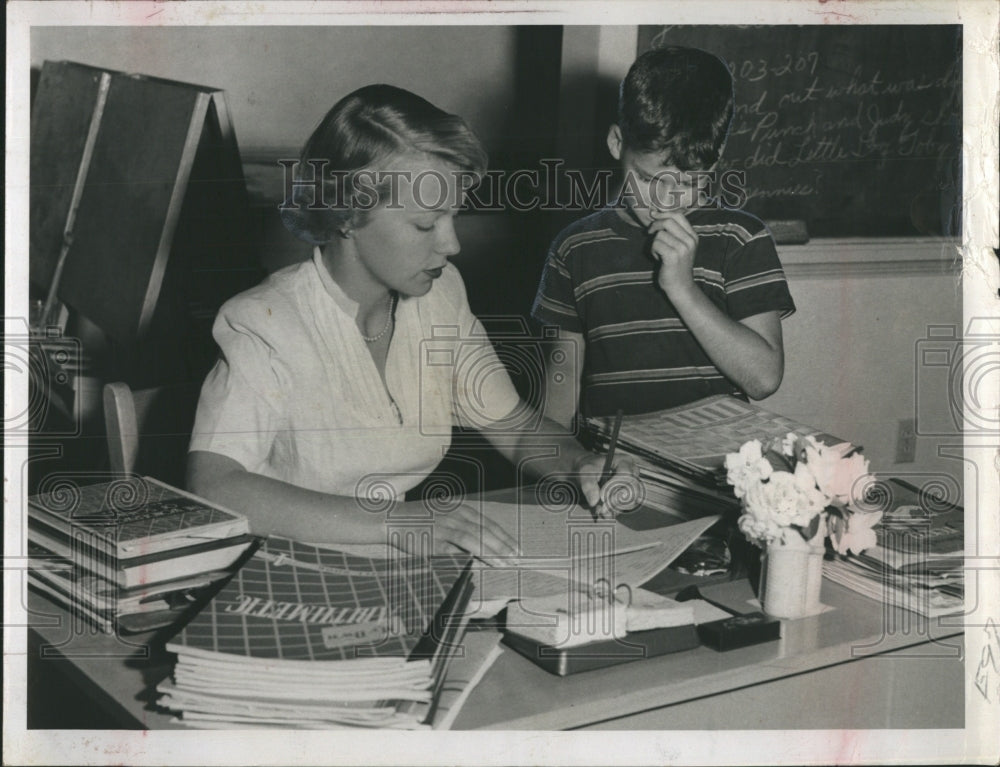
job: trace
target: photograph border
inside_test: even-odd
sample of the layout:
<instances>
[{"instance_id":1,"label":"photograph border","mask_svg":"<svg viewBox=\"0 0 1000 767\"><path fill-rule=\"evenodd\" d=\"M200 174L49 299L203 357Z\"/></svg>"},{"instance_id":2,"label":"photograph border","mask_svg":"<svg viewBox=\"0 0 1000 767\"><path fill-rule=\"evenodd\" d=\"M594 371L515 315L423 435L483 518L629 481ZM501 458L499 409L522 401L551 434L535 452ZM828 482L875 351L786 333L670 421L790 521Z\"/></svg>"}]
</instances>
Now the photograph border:
<instances>
[{"instance_id":1,"label":"photograph border","mask_svg":"<svg viewBox=\"0 0 1000 767\"><path fill-rule=\"evenodd\" d=\"M965 633L966 710L964 730L592 732L263 732L63 731L26 729L26 628L30 620L22 601L26 444L24 436L5 430L4 560L4 762L10 764L658 764L746 764L995 763L1000 756L995 724L1000 718L1000 523L997 512L1000 489L995 462L1000 436L989 431L964 433L965 486L977 492L964 501L976 524L968 525ZM27 291L30 32L33 26L236 25L434 25L543 24L636 25L669 22L675 24L961 24L963 28L963 99L962 292L964 323L1000 337L1000 306L998 268L998 112L1000 97L998 70L998 3L975 0L865 3L861 0L817 2L766 1L749 4L734 0L601 3L589 2L416 2L401 3L359 2L12 2L7 5L7 37L5 330L9 339L29 315ZM27 376L6 375L5 419L28 399ZM987 694L976 683L980 672L991 675ZM985 411L998 406L995 399L979 403Z\"/></svg>"}]
</instances>

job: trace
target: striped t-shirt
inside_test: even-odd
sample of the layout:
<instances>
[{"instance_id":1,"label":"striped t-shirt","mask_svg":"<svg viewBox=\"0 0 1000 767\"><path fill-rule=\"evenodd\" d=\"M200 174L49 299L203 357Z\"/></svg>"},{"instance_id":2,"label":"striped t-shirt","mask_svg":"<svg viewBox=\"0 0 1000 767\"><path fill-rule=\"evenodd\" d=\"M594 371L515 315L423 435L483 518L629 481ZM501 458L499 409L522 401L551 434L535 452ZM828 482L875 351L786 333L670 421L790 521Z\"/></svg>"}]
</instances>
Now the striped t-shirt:
<instances>
[{"instance_id":1,"label":"striped t-shirt","mask_svg":"<svg viewBox=\"0 0 1000 767\"><path fill-rule=\"evenodd\" d=\"M650 251L651 236L641 227L624 219L614 207L607 207L570 225L557 236L549 251L531 316L540 322L584 335L586 345L580 407L585 416L611 415L620 407L627 414L656 411L719 393L745 395L715 367L656 282L657 263ZM694 281L715 305L736 321L775 310L784 318L796 310L771 235L761 221L741 211L702 207L686 214L699 239L694 261Z\"/></svg>"}]
</instances>

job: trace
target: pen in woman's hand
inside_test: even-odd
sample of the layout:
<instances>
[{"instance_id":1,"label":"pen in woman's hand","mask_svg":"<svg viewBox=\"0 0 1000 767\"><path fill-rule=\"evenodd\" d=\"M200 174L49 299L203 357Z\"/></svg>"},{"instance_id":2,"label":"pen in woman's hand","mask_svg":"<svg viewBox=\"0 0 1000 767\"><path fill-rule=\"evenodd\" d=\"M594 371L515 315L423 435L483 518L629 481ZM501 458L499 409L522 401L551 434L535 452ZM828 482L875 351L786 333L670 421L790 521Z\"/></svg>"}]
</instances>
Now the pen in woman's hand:
<instances>
[{"instance_id":1,"label":"pen in woman's hand","mask_svg":"<svg viewBox=\"0 0 1000 767\"><path fill-rule=\"evenodd\" d=\"M599 488L603 488L612 475L614 457L615 453L623 416L623 409L618 409L612 431L611 437L602 472L599 482ZM598 518L608 518L614 515L609 510L603 498L601 498L593 511Z\"/></svg>"}]
</instances>

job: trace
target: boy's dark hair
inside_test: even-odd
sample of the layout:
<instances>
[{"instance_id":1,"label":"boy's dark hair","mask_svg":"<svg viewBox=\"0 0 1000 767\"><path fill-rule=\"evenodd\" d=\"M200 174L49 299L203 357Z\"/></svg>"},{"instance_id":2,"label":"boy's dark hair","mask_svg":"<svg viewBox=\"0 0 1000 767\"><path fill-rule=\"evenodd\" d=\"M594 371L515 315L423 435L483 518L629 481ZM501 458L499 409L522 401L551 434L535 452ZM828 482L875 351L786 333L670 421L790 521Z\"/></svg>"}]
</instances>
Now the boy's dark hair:
<instances>
[{"instance_id":1,"label":"boy's dark hair","mask_svg":"<svg viewBox=\"0 0 1000 767\"><path fill-rule=\"evenodd\" d=\"M665 47L646 52L634 62L620 86L618 116L624 147L640 152L658 152L664 156L663 164L685 171L707 169L717 162L726 139L733 112L733 80L727 65L716 56L703 50L683 47Z\"/></svg>"}]
</instances>

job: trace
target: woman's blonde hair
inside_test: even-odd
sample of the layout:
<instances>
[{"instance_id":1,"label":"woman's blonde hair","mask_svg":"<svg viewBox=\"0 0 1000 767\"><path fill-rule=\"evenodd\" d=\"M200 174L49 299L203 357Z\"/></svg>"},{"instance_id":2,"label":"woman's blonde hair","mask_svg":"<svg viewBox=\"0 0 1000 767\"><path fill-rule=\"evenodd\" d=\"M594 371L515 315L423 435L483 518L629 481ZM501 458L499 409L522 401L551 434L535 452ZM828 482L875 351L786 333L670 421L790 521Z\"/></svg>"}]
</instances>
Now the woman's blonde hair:
<instances>
[{"instance_id":1,"label":"woman's blonde hair","mask_svg":"<svg viewBox=\"0 0 1000 767\"><path fill-rule=\"evenodd\" d=\"M363 225L365 215L372 207L372 191L378 200L383 200L391 187L391 179L362 188L358 181L358 171L378 172L392 158L408 152L427 154L438 158L474 179L482 176L486 168L487 156L479 140L461 117L445 112L414 93L391 85L379 84L363 87L344 97L333 106L307 141L301 153L294 177L293 190L281 207L282 218L287 228L299 238L314 244L322 244L335 238L346 227Z\"/></svg>"}]
</instances>

